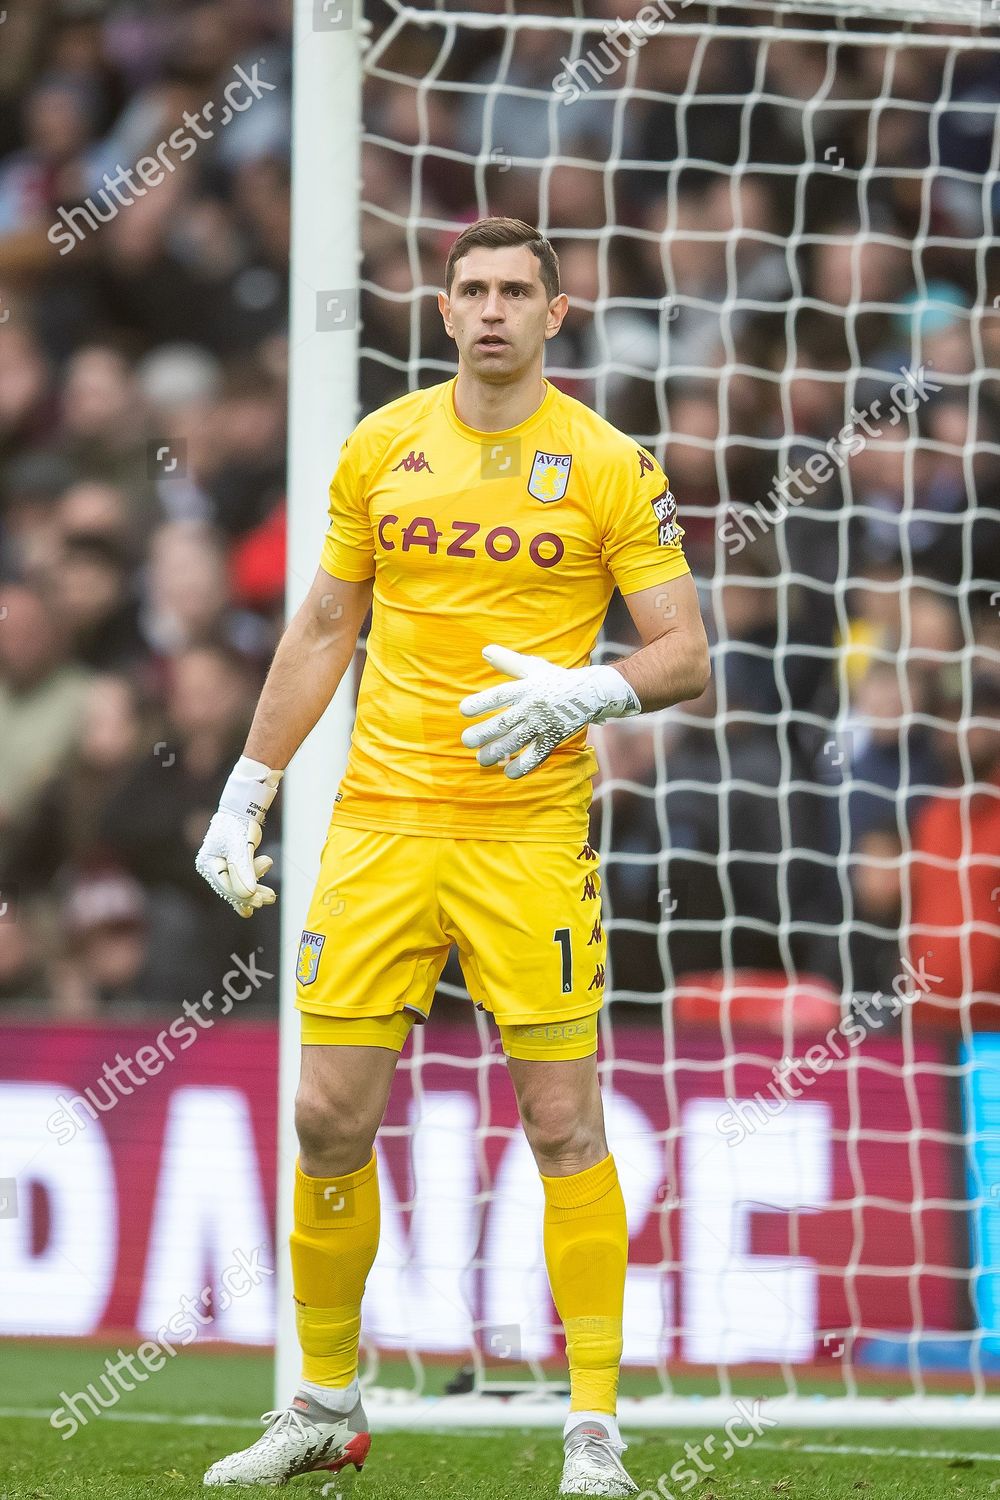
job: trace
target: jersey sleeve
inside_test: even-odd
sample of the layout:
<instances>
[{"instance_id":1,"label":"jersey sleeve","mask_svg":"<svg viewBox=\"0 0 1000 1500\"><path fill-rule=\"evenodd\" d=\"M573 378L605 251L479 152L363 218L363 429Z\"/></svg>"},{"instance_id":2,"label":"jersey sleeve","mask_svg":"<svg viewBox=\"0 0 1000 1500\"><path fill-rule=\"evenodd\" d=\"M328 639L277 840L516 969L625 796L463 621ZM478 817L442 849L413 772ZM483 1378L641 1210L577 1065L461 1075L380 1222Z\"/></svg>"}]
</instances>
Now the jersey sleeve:
<instances>
[{"instance_id":1,"label":"jersey sleeve","mask_svg":"<svg viewBox=\"0 0 1000 1500\"><path fill-rule=\"evenodd\" d=\"M333 576L348 582L359 582L375 576L375 547L366 490L362 452L364 439L357 428L342 446L339 462L329 489L329 521L320 562L324 570Z\"/></svg>"},{"instance_id":2,"label":"jersey sleeve","mask_svg":"<svg viewBox=\"0 0 1000 1500\"><path fill-rule=\"evenodd\" d=\"M677 521L676 503L663 470L646 450L630 445L622 451L617 451L601 472L597 498L602 530L602 559L623 595L669 581L690 571L681 544L684 533Z\"/></svg>"}]
</instances>

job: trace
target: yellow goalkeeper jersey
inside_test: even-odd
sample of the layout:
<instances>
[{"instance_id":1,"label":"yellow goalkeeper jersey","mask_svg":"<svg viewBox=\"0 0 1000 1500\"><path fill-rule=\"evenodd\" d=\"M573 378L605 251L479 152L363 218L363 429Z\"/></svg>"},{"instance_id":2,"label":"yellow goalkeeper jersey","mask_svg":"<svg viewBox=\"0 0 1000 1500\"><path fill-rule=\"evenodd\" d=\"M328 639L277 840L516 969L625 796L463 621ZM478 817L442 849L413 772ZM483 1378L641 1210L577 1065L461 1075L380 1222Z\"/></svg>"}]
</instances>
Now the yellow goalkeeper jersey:
<instances>
[{"instance_id":1,"label":"yellow goalkeeper jersey","mask_svg":"<svg viewBox=\"0 0 1000 1500\"><path fill-rule=\"evenodd\" d=\"M484 434L467 426L456 416L453 380L394 401L362 420L344 445L330 489L330 521L320 563L329 574L349 582L374 578L373 613L350 753L333 814L338 823L417 834L538 841L586 839L595 758L584 729L558 747L539 769L515 782L497 768L481 768L459 739L467 723L457 707L464 696L503 680L482 658L482 647L495 642L570 668L587 665L616 584L624 595L672 580L688 571L667 479L654 458L587 407L546 382L543 402L526 421L508 430Z\"/></svg>"}]
</instances>

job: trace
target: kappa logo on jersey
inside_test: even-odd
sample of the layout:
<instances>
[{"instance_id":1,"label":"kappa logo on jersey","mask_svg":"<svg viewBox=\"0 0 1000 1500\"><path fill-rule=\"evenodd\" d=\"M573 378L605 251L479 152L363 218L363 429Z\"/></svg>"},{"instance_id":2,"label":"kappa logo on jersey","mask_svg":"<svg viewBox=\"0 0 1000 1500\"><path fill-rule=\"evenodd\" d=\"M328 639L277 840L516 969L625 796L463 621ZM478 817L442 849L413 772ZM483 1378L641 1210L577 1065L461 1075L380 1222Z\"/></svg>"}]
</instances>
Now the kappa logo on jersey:
<instances>
[{"instance_id":1,"label":"kappa logo on jersey","mask_svg":"<svg viewBox=\"0 0 1000 1500\"><path fill-rule=\"evenodd\" d=\"M654 466L652 460L640 449L636 451L639 461L639 476L640 480L648 473L653 472Z\"/></svg>"},{"instance_id":2,"label":"kappa logo on jersey","mask_svg":"<svg viewBox=\"0 0 1000 1500\"><path fill-rule=\"evenodd\" d=\"M301 986L311 985L317 977L322 950L326 940L325 935L303 930L299 946L296 970L296 977Z\"/></svg>"},{"instance_id":3,"label":"kappa logo on jersey","mask_svg":"<svg viewBox=\"0 0 1000 1500\"><path fill-rule=\"evenodd\" d=\"M426 459L423 451L410 450L404 458L390 471L394 473L401 469L408 473L418 473L423 471L434 472Z\"/></svg>"},{"instance_id":4,"label":"kappa logo on jersey","mask_svg":"<svg viewBox=\"0 0 1000 1500\"><path fill-rule=\"evenodd\" d=\"M658 545L665 546L676 544L682 533L676 521L676 500L669 488L660 495L654 498L651 502L658 524Z\"/></svg>"},{"instance_id":5,"label":"kappa logo on jersey","mask_svg":"<svg viewBox=\"0 0 1000 1500\"><path fill-rule=\"evenodd\" d=\"M529 494L543 503L551 503L562 499L566 494L572 462L572 455L554 454L536 450L527 486Z\"/></svg>"}]
</instances>

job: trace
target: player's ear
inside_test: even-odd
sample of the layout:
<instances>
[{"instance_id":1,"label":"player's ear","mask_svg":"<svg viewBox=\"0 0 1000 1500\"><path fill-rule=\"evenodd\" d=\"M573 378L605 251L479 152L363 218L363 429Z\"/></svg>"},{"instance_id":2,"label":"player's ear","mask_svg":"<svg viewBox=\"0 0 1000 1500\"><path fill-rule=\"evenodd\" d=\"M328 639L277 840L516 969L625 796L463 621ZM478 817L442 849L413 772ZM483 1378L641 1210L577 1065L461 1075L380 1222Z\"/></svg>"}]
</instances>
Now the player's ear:
<instances>
[{"instance_id":1,"label":"player's ear","mask_svg":"<svg viewBox=\"0 0 1000 1500\"><path fill-rule=\"evenodd\" d=\"M545 340L551 339L558 333L568 310L569 302L566 294L560 293L549 301L545 332Z\"/></svg>"},{"instance_id":2,"label":"player's ear","mask_svg":"<svg viewBox=\"0 0 1000 1500\"><path fill-rule=\"evenodd\" d=\"M438 292L437 297L438 308L444 323L445 330L449 337L454 338L454 334L453 325L450 312L450 301L447 295L443 292Z\"/></svg>"}]
</instances>

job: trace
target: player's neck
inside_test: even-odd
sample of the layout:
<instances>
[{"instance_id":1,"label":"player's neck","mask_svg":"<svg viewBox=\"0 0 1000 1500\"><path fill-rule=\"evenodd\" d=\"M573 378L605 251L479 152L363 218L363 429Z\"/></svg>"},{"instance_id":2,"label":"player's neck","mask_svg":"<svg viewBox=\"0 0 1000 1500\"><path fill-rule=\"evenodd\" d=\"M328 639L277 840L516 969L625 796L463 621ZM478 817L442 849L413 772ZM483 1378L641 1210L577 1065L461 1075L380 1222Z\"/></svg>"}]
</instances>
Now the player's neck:
<instances>
[{"instance_id":1,"label":"player's neck","mask_svg":"<svg viewBox=\"0 0 1000 1500\"><path fill-rule=\"evenodd\" d=\"M490 384L477 380L465 366L460 366L454 390L455 413L465 425L484 433L503 431L517 426L528 419L540 407L545 395L545 386L540 368L535 367L508 383Z\"/></svg>"}]
</instances>

